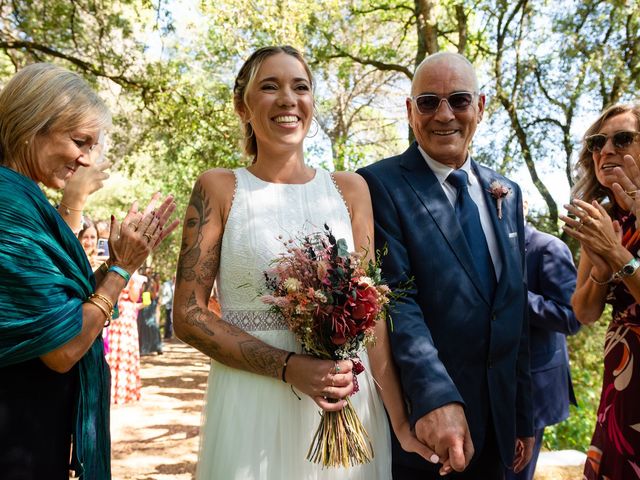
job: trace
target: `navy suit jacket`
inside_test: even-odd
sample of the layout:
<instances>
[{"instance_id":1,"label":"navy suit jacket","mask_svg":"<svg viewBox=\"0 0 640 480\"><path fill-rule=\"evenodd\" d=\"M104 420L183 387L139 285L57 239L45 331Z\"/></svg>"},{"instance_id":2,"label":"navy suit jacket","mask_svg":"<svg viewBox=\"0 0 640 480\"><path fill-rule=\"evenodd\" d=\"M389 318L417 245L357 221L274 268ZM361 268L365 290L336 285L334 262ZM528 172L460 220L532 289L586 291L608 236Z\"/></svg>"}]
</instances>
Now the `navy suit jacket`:
<instances>
[{"instance_id":1,"label":"navy suit jacket","mask_svg":"<svg viewBox=\"0 0 640 480\"><path fill-rule=\"evenodd\" d=\"M482 451L488 421L494 424L500 455L505 465L511 465L516 437L533 436L526 297L522 200L519 186L489 169L472 162L472 166L484 189L503 266L493 300L483 295L470 251L453 209L437 179L414 144L401 155L385 159L358 171L368 183L374 207L376 249L389 248L382 262L383 276L392 289L399 289L410 280L412 285L405 288L406 295L395 303L391 310L392 322L390 337L392 349L410 411L410 419L412 424L427 413L446 404L457 402L463 404L476 453ZM394 462L433 471L433 467L419 456L402 451L394 439ZM511 188L511 192L502 202L502 220L497 215L496 201L487 190L494 179Z\"/></svg>"},{"instance_id":2,"label":"navy suit jacket","mask_svg":"<svg viewBox=\"0 0 640 480\"><path fill-rule=\"evenodd\" d=\"M526 224L525 229L525 244L529 307L531 367L533 388L534 425L537 430L557 423L567 418L569 414L569 403L576 403L570 375L566 336L575 334L581 326L573 313L570 301L576 285L576 271L570 251L566 244L552 235L541 232Z\"/></svg>"}]
</instances>

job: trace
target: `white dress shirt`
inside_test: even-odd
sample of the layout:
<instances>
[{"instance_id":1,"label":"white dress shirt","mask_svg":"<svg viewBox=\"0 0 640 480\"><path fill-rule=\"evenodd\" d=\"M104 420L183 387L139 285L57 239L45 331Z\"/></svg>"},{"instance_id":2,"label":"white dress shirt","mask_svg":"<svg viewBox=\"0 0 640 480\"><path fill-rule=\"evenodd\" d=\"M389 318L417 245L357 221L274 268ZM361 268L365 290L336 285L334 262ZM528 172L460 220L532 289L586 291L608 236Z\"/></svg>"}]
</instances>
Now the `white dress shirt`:
<instances>
[{"instance_id":1,"label":"white dress shirt","mask_svg":"<svg viewBox=\"0 0 640 480\"><path fill-rule=\"evenodd\" d=\"M488 208L494 206L487 206L484 195L482 191L482 187L471 166L470 156L468 154L464 164L459 168L467 172L469 185L468 187L470 196L476 204L478 209L482 228L486 239L497 279L501 278L502 262L500 256L496 237ZM438 180L453 209L453 213L455 216L455 206L457 195L457 189L446 181L447 177L454 169L433 159L419 146L418 147L420 152L428 165Z\"/></svg>"}]
</instances>

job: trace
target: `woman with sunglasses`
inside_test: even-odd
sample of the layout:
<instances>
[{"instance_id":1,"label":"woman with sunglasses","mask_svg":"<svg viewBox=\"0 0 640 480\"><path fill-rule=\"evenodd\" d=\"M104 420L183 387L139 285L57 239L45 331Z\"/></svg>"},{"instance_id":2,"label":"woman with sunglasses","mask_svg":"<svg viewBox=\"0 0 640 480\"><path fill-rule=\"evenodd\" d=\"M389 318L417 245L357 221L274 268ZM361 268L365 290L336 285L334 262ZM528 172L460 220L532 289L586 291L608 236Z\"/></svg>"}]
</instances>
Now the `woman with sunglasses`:
<instances>
[{"instance_id":1,"label":"woman with sunglasses","mask_svg":"<svg viewBox=\"0 0 640 480\"><path fill-rule=\"evenodd\" d=\"M639 212L634 207L635 188L629 178L639 179L637 164L640 159L640 105L616 105L606 109L585 134L583 147L577 165L580 176L574 187L572 204L565 206L571 216L562 216L565 232L580 242L581 251L576 290L572 302L576 316L582 324L592 324L600 318L606 303L612 304L612 319L605 338L604 377L595 430L588 453L584 473L584 479L640 480L640 408L640 307L640 262L637 257L640 253L640 232L636 230L636 216Z\"/></svg>"}]
</instances>

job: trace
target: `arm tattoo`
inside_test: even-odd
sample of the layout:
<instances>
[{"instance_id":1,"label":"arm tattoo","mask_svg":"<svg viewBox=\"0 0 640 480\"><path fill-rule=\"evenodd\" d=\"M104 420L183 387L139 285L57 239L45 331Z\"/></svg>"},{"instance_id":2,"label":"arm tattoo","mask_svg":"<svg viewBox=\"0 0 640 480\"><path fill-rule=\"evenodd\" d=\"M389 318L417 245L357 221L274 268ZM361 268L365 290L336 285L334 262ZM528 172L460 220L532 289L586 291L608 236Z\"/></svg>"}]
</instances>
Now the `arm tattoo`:
<instances>
[{"instance_id":1,"label":"arm tattoo","mask_svg":"<svg viewBox=\"0 0 640 480\"><path fill-rule=\"evenodd\" d=\"M220 240L217 244L209 248L203 259L200 263L199 273L197 279L199 284L205 284L206 286L208 279L211 284L212 283L210 279L214 278L218 270L220 263L221 242Z\"/></svg>"},{"instance_id":2,"label":"arm tattoo","mask_svg":"<svg viewBox=\"0 0 640 480\"><path fill-rule=\"evenodd\" d=\"M186 305L186 312L185 319L187 324L197 328L208 337L204 339L195 334L187 334L184 339L187 343L220 362L233 367L239 367L238 362L215 338L217 334L212 331L206 321L216 320L212 312L203 310L198 304L194 293L192 293ZM238 343L245 365L246 370L263 375L279 378L281 366L284 360L282 351L267 345L255 338L249 338ZM239 337L246 332L221 320L218 324L225 334L232 337Z\"/></svg>"},{"instance_id":3,"label":"arm tattoo","mask_svg":"<svg viewBox=\"0 0 640 480\"><path fill-rule=\"evenodd\" d=\"M207 322L208 316L212 316L212 312L203 312L202 308L198 304L194 293L193 291L190 297L186 304L186 311L185 318L187 325L196 327L208 336L212 337L216 334L208 327Z\"/></svg>"},{"instance_id":4,"label":"arm tattoo","mask_svg":"<svg viewBox=\"0 0 640 480\"><path fill-rule=\"evenodd\" d=\"M283 352L265 344L255 339L250 339L239 343L243 358L252 372L276 378L280 378L280 369L284 360Z\"/></svg>"},{"instance_id":5,"label":"arm tattoo","mask_svg":"<svg viewBox=\"0 0 640 480\"><path fill-rule=\"evenodd\" d=\"M215 321L215 317L213 313L207 310L202 309L198 304L193 291L187 303L186 308L185 320L188 326L195 327L207 336L203 338L196 333L187 333L183 339L187 343L210 357L228 365L234 366L233 356L225 351L221 344L213 337L217 335L208 325L207 321Z\"/></svg>"},{"instance_id":6,"label":"arm tattoo","mask_svg":"<svg viewBox=\"0 0 640 480\"><path fill-rule=\"evenodd\" d=\"M209 199L200 182L197 182L195 186L185 215L183 240L181 248L181 252L178 264L177 277L177 281L192 281L197 278L195 269L201 254L201 244L203 237L202 231L204 226L208 221L211 210Z\"/></svg>"},{"instance_id":7,"label":"arm tattoo","mask_svg":"<svg viewBox=\"0 0 640 480\"><path fill-rule=\"evenodd\" d=\"M196 331L185 335L185 341L207 355L232 367L239 367L255 373L278 378L285 353L278 349L267 345L235 326L223 321L217 322L214 314L198 305L195 293L193 290L186 304L185 322L188 326L195 327ZM183 241L176 276L177 282L195 282L199 286L211 286L220 264L221 240L211 247L202 255L203 228L208 223L211 210L209 199L201 183L196 182L185 216ZM220 337L225 335L232 337L246 337L237 343L242 356L242 360L234 358L233 354L222 343ZM222 335L216 334L212 329L211 323L216 321L216 327Z\"/></svg>"}]
</instances>

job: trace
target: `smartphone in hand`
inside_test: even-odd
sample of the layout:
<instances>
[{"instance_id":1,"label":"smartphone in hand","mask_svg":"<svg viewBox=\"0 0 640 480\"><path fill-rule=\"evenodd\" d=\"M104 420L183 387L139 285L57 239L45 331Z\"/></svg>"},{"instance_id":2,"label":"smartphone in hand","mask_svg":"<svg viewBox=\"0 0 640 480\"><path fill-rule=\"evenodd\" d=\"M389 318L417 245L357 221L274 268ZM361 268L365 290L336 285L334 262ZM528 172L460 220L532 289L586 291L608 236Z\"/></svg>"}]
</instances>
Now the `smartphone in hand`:
<instances>
[{"instance_id":1,"label":"smartphone in hand","mask_svg":"<svg viewBox=\"0 0 640 480\"><path fill-rule=\"evenodd\" d=\"M108 239L104 238L99 238L97 242L96 252L98 256L104 256L109 257L109 250Z\"/></svg>"}]
</instances>

